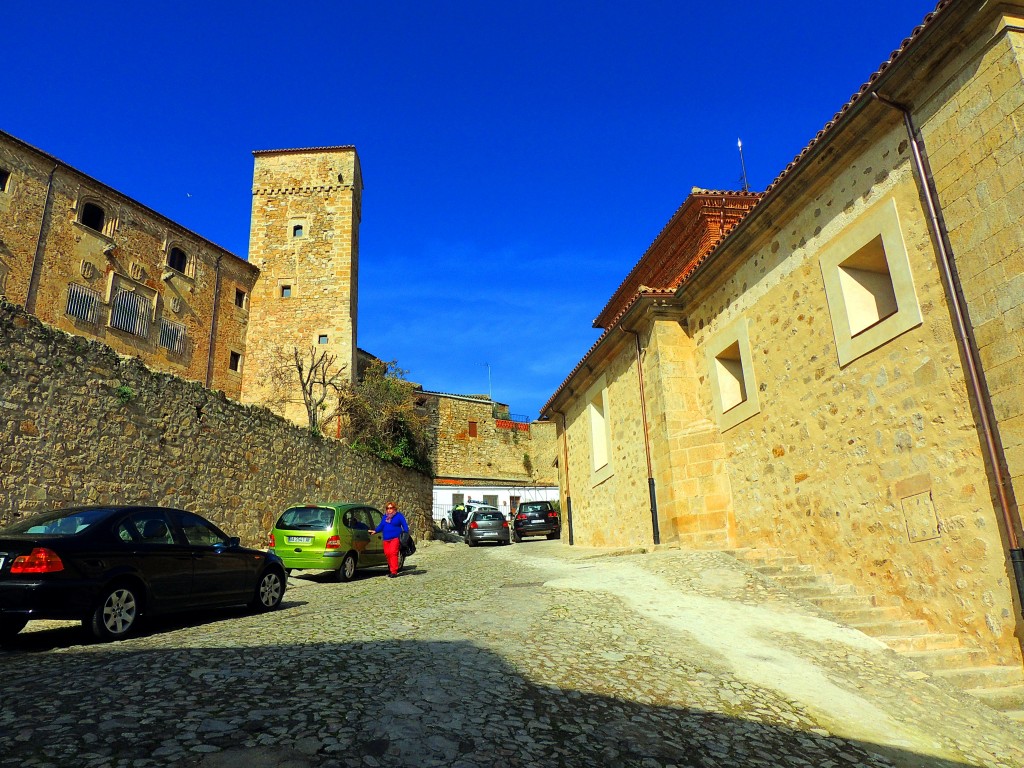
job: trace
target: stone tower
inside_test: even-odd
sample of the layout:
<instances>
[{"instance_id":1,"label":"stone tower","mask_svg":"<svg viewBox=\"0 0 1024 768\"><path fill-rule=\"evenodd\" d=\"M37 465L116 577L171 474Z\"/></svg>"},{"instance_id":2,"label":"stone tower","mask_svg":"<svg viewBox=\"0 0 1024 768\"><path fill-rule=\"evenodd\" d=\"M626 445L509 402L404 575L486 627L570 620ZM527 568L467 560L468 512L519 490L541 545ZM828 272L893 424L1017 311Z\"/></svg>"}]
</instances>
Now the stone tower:
<instances>
[{"instance_id":1,"label":"stone tower","mask_svg":"<svg viewBox=\"0 0 1024 768\"><path fill-rule=\"evenodd\" d=\"M275 367L279 368L295 347L308 357L310 349L325 351L337 357L336 369L342 366L347 382L355 378L357 339L358 233L360 218L362 182L358 156L353 145L302 149L256 151L255 156L249 259L261 272L250 298L248 332L242 382L242 401L268 405L299 424L306 424L306 414L296 377L294 392L283 392L270 374Z\"/></svg>"}]
</instances>

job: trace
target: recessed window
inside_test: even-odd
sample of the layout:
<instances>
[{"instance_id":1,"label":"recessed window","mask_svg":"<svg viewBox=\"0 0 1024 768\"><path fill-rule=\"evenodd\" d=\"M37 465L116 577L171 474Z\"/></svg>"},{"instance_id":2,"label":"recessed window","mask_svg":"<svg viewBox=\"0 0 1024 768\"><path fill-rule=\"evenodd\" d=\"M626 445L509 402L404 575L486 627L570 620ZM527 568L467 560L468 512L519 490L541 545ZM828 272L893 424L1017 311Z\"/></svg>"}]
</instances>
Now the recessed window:
<instances>
[{"instance_id":1,"label":"recessed window","mask_svg":"<svg viewBox=\"0 0 1024 768\"><path fill-rule=\"evenodd\" d=\"M706 352L713 407L720 429L724 431L759 413L760 406L750 350L749 332L746 318L740 317L713 335L708 343Z\"/></svg>"},{"instance_id":2,"label":"recessed window","mask_svg":"<svg viewBox=\"0 0 1024 768\"><path fill-rule=\"evenodd\" d=\"M478 423L475 421L468 421L468 433L469 437L477 437L478 433Z\"/></svg>"},{"instance_id":3,"label":"recessed window","mask_svg":"<svg viewBox=\"0 0 1024 768\"><path fill-rule=\"evenodd\" d=\"M907 251L902 235L895 200L890 199L870 210L824 249L819 259L835 338L840 365L844 365L877 348L899 335L921 324L922 318L913 283Z\"/></svg>"},{"instance_id":4,"label":"recessed window","mask_svg":"<svg viewBox=\"0 0 1024 768\"><path fill-rule=\"evenodd\" d=\"M229 368L231 371L238 372L241 370L242 358L241 353L233 351L231 350L229 360Z\"/></svg>"},{"instance_id":5,"label":"recessed window","mask_svg":"<svg viewBox=\"0 0 1024 768\"><path fill-rule=\"evenodd\" d=\"M601 376L588 390L585 396L586 421L589 428L589 437L591 464L591 480L594 485L606 481L612 474L611 451L611 434L609 414L609 393L605 377Z\"/></svg>"},{"instance_id":6,"label":"recessed window","mask_svg":"<svg viewBox=\"0 0 1024 768\"><path fill-rule=\"evenodd\" d=\"M292 289L291 285L281 285L280 288L280 296L283 298L290 298L292 294Z\"/></svg>"},{"instance_id":7,"label":"recessed window","mask_svg":"<svg viewBox=\"0 0 1024 768\"><path fill-rule=\"evenodd\" d=\"M144 337L148 336L152 304L145 296L130 290L121 289L117 291L112 302L110 314L109 326L137 336Z\"/></svg>"},{"instance_id":8,"label":"recessed window","mask_svg":"<svg viewBox=\"0 0 1024 768\"><path fill-rule=\"evenodd\" d=\"M328 343L328 335L324 334L322 334L318 336L318 344L323 345L329 344Z\"/></svg>"},{"instance_id":9,"label":"recessed window","mask_svg":"<svg viewBox=\"0 0 1024 768\"><path fill-rule=\"evenodd\" d=\"M161 318L159 345L173 353L179 354L184 350L185 334L185 325L169 320L165 318Z\"/></svg>"},{"instance_id":10,"label":"recessed window","mask_svg":"<svg viewBox=\"0 0 1024 768\"><path fill-rule=\"evenodd\" d=\"M167 258L167 266L183 274L186 273L188 265L188 257L186 253L183 249L176 247L172 247L169 252Z\"/></svg>"},{"instance_id":11,"label":"recessed window","mask_svg":"<svg viewBox=\"0 0 1024 768\"><path fill-rule=\"evenodd\" d=\"M101 294L93 290L72 282L69 286L66 310L68 315L90 323L96 323Z\"/></svg>"},{"instance_id":12,"label":"recessed window","mask_svg":"<svg viewBox=\"0 0 1024 768\"><path fill-rule=\"evenodd\" d=\"M85 202L82 207L79 221L82 225L103 234L106 221L106 214L103 208L97 204L90 202Z\"/></svg>"},{"instance_id":13,"label":"recessed window","mask_svg":"<svg viewBox=\"0 0 1024 768\"><path fill-rule=\"evenodd\" d=\"M234 302L237 307L243 308L245 307L246 293L244 290L238 289L236 287L235 294L235 300Z\"/></svg>"},{"instance_id":14,"label":"recessed window","mask_svg":"<svg viewBox=\"0 0 1024 768\"><path fill-rule=\"evenodd\" d=\"M304 235L304 224L292 224L292 238L302 238Z\"/></svg>"},{"instance_id":15,"label":"recessed window","mask_svg":"<svg viewBox=\"0 0 1024 768\"><path fill-rule=\"evenodd\" d=\"M7 192L9 183L10 175L11 175L9 170L0 167L0 193Z\"/></svg>"}]
</instances>

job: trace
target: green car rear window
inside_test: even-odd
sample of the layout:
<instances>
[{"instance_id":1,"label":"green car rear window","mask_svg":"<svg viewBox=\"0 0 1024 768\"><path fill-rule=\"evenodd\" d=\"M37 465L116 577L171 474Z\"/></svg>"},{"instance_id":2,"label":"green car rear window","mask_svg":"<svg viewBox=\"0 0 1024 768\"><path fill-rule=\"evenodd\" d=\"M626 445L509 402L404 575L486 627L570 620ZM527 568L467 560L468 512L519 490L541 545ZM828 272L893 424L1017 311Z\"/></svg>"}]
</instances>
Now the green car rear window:
<instances>
[{"instance_id":1,"label":"green car rear window","mask_svg":"<svg viewBox=\"0 0 1024 768\"><path fill-rule=\"evenodd\" d=\"M284 530L309 530L314 531L330 529L333 525L335 513L334 508L324 507L294 507L285 511L278 520L275 527Z\"/></svg>"}]
</instances>

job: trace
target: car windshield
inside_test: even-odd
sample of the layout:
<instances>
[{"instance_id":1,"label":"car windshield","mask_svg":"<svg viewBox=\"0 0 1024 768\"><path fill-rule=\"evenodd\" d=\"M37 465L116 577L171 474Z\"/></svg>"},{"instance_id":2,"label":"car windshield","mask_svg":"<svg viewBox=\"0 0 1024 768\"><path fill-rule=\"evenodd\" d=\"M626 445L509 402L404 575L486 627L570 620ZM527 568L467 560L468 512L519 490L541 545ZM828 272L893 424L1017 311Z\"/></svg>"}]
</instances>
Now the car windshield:
<instances>
[{"instance_id":1,"label":"car windshield","mask_svg":"<svg viewBox=\"0 0 1024 768\"><path fill-rule=\"evenodd\" d=\"M80 533L99 521L109 516L111 510L104 508L92 508L90 509L64 509L38 514L24 520L13 523L4 529L3 533L14 534L60 536L70 536Z\"/></svg>"},{"instance_id":2,"label":"car windshield","mask_svg":"<svg viewBox=\"0 0 1024 768\"><path fill-rule=\"evenodd\" d=\"M550 502L542 502L522 503L519 508L519 511L525 513L530 512L547 511L551 509Z\"/></svg>"},{"instance_id":3,"label":"car windshield","mask_svg":"<svg viewBox=\"0 0 1024 768\"><path fill-rule=\"evenodd\" d=\"M478 522L495 522L504 520L504 516L498 511L478 511L474 516L474 520Z\"/></svg>"},{"instance_id":4,"label":"car windshield","mask_svg":"<svg viewBox=\"0 0 1024 768\"><path fill-rule=\"evenodd\" d=\"M287 509L280 517L275 527L279 529L296 530L326 530L332 527L334 520L334 509L329 507L316 507L304 506Z\"/></svg>"}]
</instances>

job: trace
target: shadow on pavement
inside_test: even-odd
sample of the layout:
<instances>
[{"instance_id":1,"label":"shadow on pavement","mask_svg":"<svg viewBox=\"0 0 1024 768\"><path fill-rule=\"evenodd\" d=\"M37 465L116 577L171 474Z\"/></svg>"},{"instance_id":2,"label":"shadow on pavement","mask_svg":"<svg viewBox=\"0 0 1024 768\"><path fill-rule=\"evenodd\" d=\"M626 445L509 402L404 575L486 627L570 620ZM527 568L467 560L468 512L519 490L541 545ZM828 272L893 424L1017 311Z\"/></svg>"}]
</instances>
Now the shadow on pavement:
<instances>
[{"instance_id":1,"label":"shadow on pavement","mask_svg":"<svg viewBox=\"0 0 1024 768\"><path fill-rule=\"evenodd\" d=\"M941 768L976 765L934 756L688 708L636 703L627 691L579 691L534 684L493 653L466 642L383 641L134 650L131 641L47 654L5 653L2 709L0 713L0 752L6 764L84 764L121 765L152 757L156 764L218 768L278 766L480 766L592 768L596 766L734 768L761 766L905 766Z\"/></svg>"}]
</instances>

